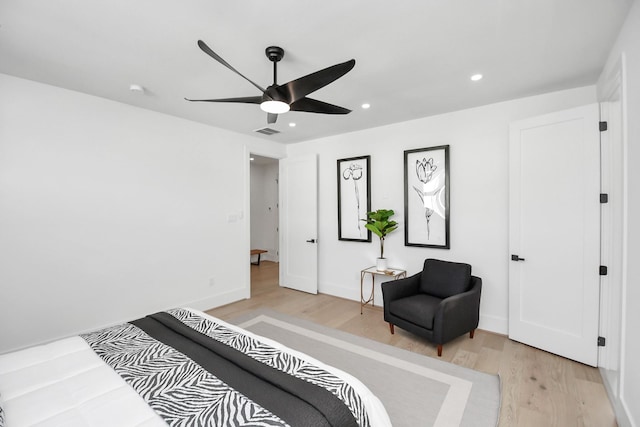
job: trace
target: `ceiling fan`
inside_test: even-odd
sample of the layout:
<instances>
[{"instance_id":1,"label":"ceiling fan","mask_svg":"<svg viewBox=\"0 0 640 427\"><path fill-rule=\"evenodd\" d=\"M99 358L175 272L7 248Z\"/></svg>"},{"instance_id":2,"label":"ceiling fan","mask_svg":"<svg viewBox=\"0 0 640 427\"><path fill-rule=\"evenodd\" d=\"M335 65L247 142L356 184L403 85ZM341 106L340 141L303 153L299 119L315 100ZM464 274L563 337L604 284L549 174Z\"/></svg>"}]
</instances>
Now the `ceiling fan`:
<instances>
[{"instance_id":1,"label":"ceiling fan","mask_svg":"<svg viewBox=\"0 0 640 427\"><path fill-rule=\"evenodd\" d=\"M295 111L328 114L348 114L352 110L307 97L311 93L331 83L349 72L355 65L354 59L318 71L281 85L277 85L277 63L284 57L284 50L276 46L267 47L265 53L268 59L273 62L273 72L274 76L273 83L265 89L239 72L211 49L202 40L198 40L198 45L201 50L226 67L246 80L262 92L262 95L245 97L214 99L184 99L193 102L221 102L259 104L261 109L267 113L267 124L276 123L278 115L290 111Z\"/></svg>"}]
</instances>

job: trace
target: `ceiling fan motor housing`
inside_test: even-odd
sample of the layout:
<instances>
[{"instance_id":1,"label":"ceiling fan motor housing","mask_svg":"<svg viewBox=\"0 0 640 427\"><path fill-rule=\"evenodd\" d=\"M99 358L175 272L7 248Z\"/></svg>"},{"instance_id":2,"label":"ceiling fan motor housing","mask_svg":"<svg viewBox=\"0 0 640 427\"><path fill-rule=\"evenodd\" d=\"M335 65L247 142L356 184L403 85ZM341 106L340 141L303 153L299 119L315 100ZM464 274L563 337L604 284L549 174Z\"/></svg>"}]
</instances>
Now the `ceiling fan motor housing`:
<instances>
[{"instance_id":1,"label":"ceiling fan motor housing","mask_svg":"<svg viewBox=\"0 0 640 427\"><path fill-rule=\"evenodd\" d=\"M273 62L279 62L284 56L284 49L281 48L276 46L270 46L265 49L265 53L269 60Z\"/></svg>"},{"instance_id":2,"label":"ceiling fan motor housing","mask_svg":"<svg viewBox=\"0 0 640 427\"><path fill-rule=\"evenodd\" d=\"M273 84L267 88L263 95L263 101L278 101L283 102L289 104L290 100L288 96L280 91L277 84Z\"/></svg>"}]
</instances>

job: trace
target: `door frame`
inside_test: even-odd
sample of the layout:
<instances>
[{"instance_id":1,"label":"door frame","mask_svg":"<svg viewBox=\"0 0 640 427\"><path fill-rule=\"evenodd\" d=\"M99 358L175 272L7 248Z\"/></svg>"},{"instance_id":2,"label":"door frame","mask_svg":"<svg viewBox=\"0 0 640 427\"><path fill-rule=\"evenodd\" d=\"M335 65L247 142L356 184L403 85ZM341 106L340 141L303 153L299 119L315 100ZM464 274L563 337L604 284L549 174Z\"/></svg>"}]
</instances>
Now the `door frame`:
<instances>
[{"instance_id":1,"label":"door frame","mask_svg":"<svg viewBox=\"0 0 640 427\"><path fill-rule=\"evenodd\" d=\"M248 258L251 248L251 217L250 213L251 207L251 162L250 158L252 154L273 159L279 162L287 156L273 153L252 148L245 145L243 152L244 160L243 164L244 168L244 193L243 212L245 213L242 217L244 229L243 243L244 253ZM251 266L249 257L242 273L242 283L244 283L244 290L243 295L245 299L251 299ZM281 183L278 179L278 192L280 195L281 189Z\"/></svg>"},{"instance_id":2,"label":"door frame","mask_svg":"<svg viewBox=\"0 0 640 427\"><path fill-rule=\"evenodd\" d=\"M627 115L626 96L626 59L623 52L616 62L598 84L598 100L602 103L601 120L610 121L609 103L619 97L621 116L619 122L620 129L613 129L610 125L608 131L601 134L601 142L603 154L602 161L602 192L609 194L609 203L603 206L602 236L601 240L602 244L601 252L602 264L608 266L608 275L601 278L601 303L599 332L606 340L606 345L599 348L599 365L605 386L612 402L619 401L624 384L625 354L624 336L626 335L626 307L625 303L628 280L626 274L628 262L627 244L628 224L627 208L628 178L628 140L626 130ZM615 175L614 165L622 167ZM621 220L621 224L615 227L615 220Z\"/></svg>"},{"instance_id":3,"label":"door frame","mask_svg":"<svg viewBox=\"0 0 640 427\"><path fill-rule=\"evenodd\" d=\"M279 172L276 172L275 187L276 195L275 200L270 200L268 204L270 212L277 215L275 224L270 222L260 223L253 223L262 218L255 218L251 217L251 209L255 211L255 207L251 205L251 199L253 201L256 189L259 193L264 190L269 195L273 189L272 184L274 184L270 176L268 182L263 180L264 186L259 186L255 189L250 187L250 204L249 209L250 221L250 242L255 240L253 233L256 229L255 225L259 225L265 229L274 225L277 233L279 226L279 192L280 188L279 181ZM259 155L252 151L250 154L250 159L256 157L262 158L254 161L250 161L250 180L254 180L253 175L254 171L259 174L258 170L266 167L275 167L279 170L280 159L269 156ZM270 251L262 255L262 259L268 261L278 262L279 258L279 238L276 237L276 242L252 245L251 249L266 249Z\"/></svg>"},{"instance_id":4,"label":"door frame","mask_svg":"<svg viewBox=\"0 0 640 427\"><path fill-rule=\"evenodd\" d=\"M280 286L314 294L318 294L318 196L319 192L318 185L318 173L319 169L317 153L310 153L293 156L289 156L280 162L280 208L280 246L281 254L280 258L281 264L279 279ZM304 176L298 175L296 177L309 178L308 171L313 172L313 192L306 191L304 195L313 194L315 210L309 217L313 218L311 229L303 226L305 235L299 235L293 236L292 232L298 232L299 228L292 229L288 226L291 216L291 200L289 196L290 190L300 184L294 186L291 171L300 164L312 167L305 168ZM301 263L292 263L293 255L299 253L309 254L307 245L313 245L313 262L306 267L311 267L310 274L291 274L292 266L299 267ZM306 241L304 247L291 248L297 244ZM292 285L292 280L295 280L296 285ZM309 211L307 204L304 210ZM304 225L310 225L307 220Z\"/></svg>"}]
</instances>

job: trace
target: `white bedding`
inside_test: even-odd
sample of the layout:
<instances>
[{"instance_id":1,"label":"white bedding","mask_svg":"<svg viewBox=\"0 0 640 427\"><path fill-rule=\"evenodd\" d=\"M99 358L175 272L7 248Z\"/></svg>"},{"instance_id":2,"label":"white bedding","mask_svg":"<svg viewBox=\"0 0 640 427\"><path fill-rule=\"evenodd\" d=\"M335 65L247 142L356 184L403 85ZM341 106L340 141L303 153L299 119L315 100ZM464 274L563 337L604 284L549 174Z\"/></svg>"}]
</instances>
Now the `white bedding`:
<instances>
[{"instance_id":1,"label":"white bedding","mask_svg":"<svg viewBox=\"0 0 640 427\"><path fill-rule=\"evenodd\" d=\"M5 427L36 426L103 426L107 427L166 426L164 422L128 384L91 349L85 340L80 337L74 337L0 356L0 403L5 413ZM192 313L202 316L302 358L318 365L337 376L348 381L360 395L367 409L372 427L383 427L392 425L381 402L359 381L350 375L276 342L256 335L196 310L189 309Z\"/></svg>"},{"instance_id":2,"label":"white bedding","mask_svg":"<svg viewBox=\"0 0 640 427\"><path fill-rule=\"evenodd\" d=\"M131 387L127 385L117 373L100 359L81 337L74 337L0 356L0 401L4 409L7 427L32 426L120 426L124 427L143 426L167 426L164 422Z\"/></svg>"}]
</instances>

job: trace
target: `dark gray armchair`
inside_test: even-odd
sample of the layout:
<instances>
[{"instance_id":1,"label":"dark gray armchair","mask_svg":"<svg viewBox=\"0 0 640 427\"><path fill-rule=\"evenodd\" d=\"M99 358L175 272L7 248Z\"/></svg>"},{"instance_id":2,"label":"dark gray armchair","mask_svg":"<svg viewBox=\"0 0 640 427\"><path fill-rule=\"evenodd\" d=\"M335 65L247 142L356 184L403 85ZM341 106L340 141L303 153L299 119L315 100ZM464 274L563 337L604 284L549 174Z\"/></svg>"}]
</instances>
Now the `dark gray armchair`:
<instances>
[{"instance_id":1,"label":"dark gray armchair","mask_svg":"<svg viewBox=\"0 0 640 427\"><path fill-rule=\"evenodd\" d=\"M384 318L389 324L391 333L394 334L394 325L412 333L423 337L437 345L438 356L442 356L442 344L468 332L472 339L479 322L479 311L482 281L479 277L471 276L471 265L431 259L425 259L423 271L407 278L383 283L382 288L384 304Z\"/></svg>"}]
</instances>

